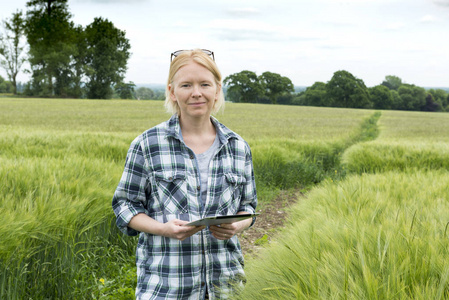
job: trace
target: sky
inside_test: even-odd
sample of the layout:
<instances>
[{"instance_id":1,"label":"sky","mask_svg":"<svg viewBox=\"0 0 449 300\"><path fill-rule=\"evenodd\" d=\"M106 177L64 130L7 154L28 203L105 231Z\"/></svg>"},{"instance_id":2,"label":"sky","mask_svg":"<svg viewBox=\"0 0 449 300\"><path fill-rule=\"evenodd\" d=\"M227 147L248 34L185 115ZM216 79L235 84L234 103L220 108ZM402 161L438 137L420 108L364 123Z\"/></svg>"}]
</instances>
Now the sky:
<instances>
[{"instance_id":1,"label":"sky","mask_svg":"<svg viewBox=\"0 0 449 300\"><path fill-rule=\"evenodd\" d=\"M297 86L309 86L318 81L327 82L337 70L347 70L370 87L382 83L386 75L399 76L403 82L424 87L449 87L449 0L278 0L274 1L258 0L191 0L187 1L163 0L68 0L73 23L85 26L93 22L95 17L103 17L114 23L117 28L125 31L131 45L131 54L125 80L140 84L164 84L167 79L171 52L182 49L204 48L214 51L215 59L223 77L245 70L254 71L258 76L267 71L286 76ZM8 18L18 9L26 11L26 0L2 0L0 18ZM21 74L18 80L27 81L30 75ZM0 75L6 78L6 72L0 69Z\"/></svg>"}]
</instances>

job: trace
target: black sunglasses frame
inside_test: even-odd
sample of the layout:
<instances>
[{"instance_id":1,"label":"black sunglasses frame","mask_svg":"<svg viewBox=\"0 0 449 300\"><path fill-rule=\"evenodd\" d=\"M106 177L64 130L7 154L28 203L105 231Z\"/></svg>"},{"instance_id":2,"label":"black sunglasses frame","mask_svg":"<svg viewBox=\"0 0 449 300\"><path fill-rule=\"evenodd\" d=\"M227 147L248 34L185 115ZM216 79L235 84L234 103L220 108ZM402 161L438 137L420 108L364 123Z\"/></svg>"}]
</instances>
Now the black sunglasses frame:
<instances>
[{"instance_id":1,"label":"black sunglasses frame","mask_svg":"<svg viewBox=\"0 0 449 300\"><path fill-rule=\"evenodd\" d=\"M193 51L191 50L178 50L171 53L170 62L172 62L174 57L176 58L177 56L186 51ZM204 49L200 49L201 51L209 56L211 56L214 61L215 61L214 54L214 52L210 50Z\"/></svg>"}]
</instances>

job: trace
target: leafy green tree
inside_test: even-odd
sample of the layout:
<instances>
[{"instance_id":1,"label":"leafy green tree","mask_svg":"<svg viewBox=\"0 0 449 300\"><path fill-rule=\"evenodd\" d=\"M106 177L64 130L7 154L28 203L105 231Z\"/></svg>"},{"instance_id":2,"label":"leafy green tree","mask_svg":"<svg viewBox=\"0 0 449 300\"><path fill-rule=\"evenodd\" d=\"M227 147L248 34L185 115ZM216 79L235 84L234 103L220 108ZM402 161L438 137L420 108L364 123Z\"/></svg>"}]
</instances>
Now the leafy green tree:
<instances>
[{"instance_id":1,"label":"leafy green tree","mask_svg":"<svg viewBox=\"0 0 449 300\"><path fill-rule=\"evenodd\" d=\"M290 79L279 74L266 71L259 78L259 82L264 90L266 95L270 100L272 104L277 104L277 98L283 95L290 94L294 91L294 86Z\"/></svg>"},{"instance_id":2,"label":"leafy green tree","mask_svg":"<svg viewBox=\"0 0 449 300\"><path fill-rule=\"evenodd\" d=\"M136 90L136 95L137 99L142 100L151 100L156 99L154 91L152 89L145 87L141 87Z\"/></svg>"},{"instance_id":3,"label":"leafy green tree","mask_svg":"<svg viewBox=\"0 0 449 300\"><path fill-rule=\"evenodd\" d=\"M446 99L447 106L446 104L445 110L448 111L449 111L449 92Z\"/></svg>"},{"instance_id":4,"label":"leafy green tree","mask_svg":"<svg viewBox=\"0 0 449 300\"><path fill-rule=\"evenodd\" d=\"M25 30L30 49L29 50L29 61L32 73L32 90L35 95L44 96L69 96L72 75L72 68L73 58L77 50L75 25L70 21L71 15L68 10L67 0L31 0L27 2L27 7L31 8L27 13L26 25Z\"/></svg>"},{"instance_id":5,"label":"leafy green tree","mask_svg":"<svg viewBox=\"0 0 449 300\"><path fill-rule=\"evenodd\" d=\"M398 91L394 90L390 90L392 97L392 109L398 110L402 110L404 109L404 105L402 99L399 94Z\"/></svg>"},{"instance_id":6,"label":"leafy green tree","mask_svg":"<svg viewBox=\"0 0 449 300\"><path fill-rule=\"evenodd\" d=\"M13 86L11 82L10 81L6 81L1 75L0 78L0 93L9 93L13 92Z\"/></svg>"},{"instance_id":7,"label":"leafy green tree","mask_svg":"<svg viewBox=\"0 0 449 300\"><path fill-rule=\"evenodd\" d=\"M94 19L93 23L87 26L85 30L88 51L86 56L88 81L86 85L88 98L97 99L110 99L113 93L112 86L122 82L127 66L127 62L130 56L130 46L129 41L125 36L125 32L116 28L113 23L100 17Z\"/></svg>"},{"instance_id":8,"label":"leafy green tree","mask_svg":"<svg viewBox=\"0 0 449 300\"><path fill-rule=\"evenodd\" d=\"M231 74L224 79L224 84L228 86L227 93L228 99L235 102L249 102L253 103L257 102L258 98L263 95L263 89L260 83L257 74L251 71L245 70L238 73Z\"/></svg>"},{"instance_id":9,"label":"leafy green tree","mask_svg":"<svg viewBox=\"0 0 449 300\"><path fill-rule=\"evenodd\" d=\"M426 103L422 109L424 111L434 112L441 111L442 109L441 104L437 102L433 99L432 94L428 93L425 99L426 99Z\"/></svg>"},{"instance_id":10,"label":"leafy green tree","mask_svg":"<svg viewBox=\"0 0 449 300\"><path fill-rule=\"evenodd\" d=\"M276 102L277 104L286 105L291 105L293 104L294 94L289 93L287 94L288 93L281 95L276 98Z\"/></svg>"},{"instance_id":11,"label":"leafy green tree","mask_svg":"<svg viewBox=\"0 0 449 300\"><path fill-rule=\"evenodd\" d=\"M3 22L5 35L0 36L0 65L4 68L13 87L13 93L17 95L17 76L21 69L23 64L26 60L23 54L25 47L22 42L22 38L24 37L25 22L23 18L22 12L17 11L17 12L13 14L11 19Z\"/></svg>"},{"instance_id":12,"label":"leafy green tree","mask_svg":"<svg viewBox=\"0 0 449 300\"><path fill-rule=\"evenodd\" d=\"M134 99L133 94L134 96L135 92L134 89L135 85L133 82L125 83L121 82L115 85L115 90L118 95L119 95L121 99Z\"/></svg>"},{"instance_id":13,"label":"leafy green tree","mask_svg":"<svg viewBox=\"0 0 449 300\"><path fill-rule=\"evenodd\" d=\"M442 108L442 110L445 110L449 103L448 101L448 97L449 95L445 90L441 89L431 89L428 91L432 96L433 100L438 103Z\"/></svg>"},{"instance_id":14,"label":"leafy green tree","mask_svg":"<svg viewBox=\"0 0 449 300\"><path fill-rule=\"evenodd\" d=\"M73 56L72 69L71 76L70 95L75 98L81 98L84 94L83 79L86 73L87 68L86 64L87 56L87 43L83 26L76 26L74 29L75 32L76 50Z\"/></svg>"},{"instance_id":15,"label":"leafy green tree","mask_svg":"<svg viewBox=\"0 0 449 300\"><path fill-rule=\"evenodd\" d=\"M401 98L403 105L402 109L409 110L419 111L425 108L426 102L426 98L427 94L424 88L409 84L403 84L398 88L398 93Z\"/></svg>"},{"instance_id":16,"label":"leafy green tree","mask_svg":"<svg viewBox=\"0 0 449 300\"><path fill-rule=\"evenodd\" d=\"M399 77L392 75L387 75L382 83L382 85L386 86L388 89L393 90L398 90L398 88L402 85L402 81Z\"/></svg>"},{"instance_id":17,"label":"leafy green tree","mask_svg":"<svg viewBox=\"0 0 449 300\"><path fill-rule=\"evenodd\" d=\"M369 108L371 104L368 90L363 81L363 80L357 78L347 71L342 70L334 73L333 77L331 79L326 85L326 91L327 95L331 101L332 105L337 107L356 108Z\"/></svg>"},{"instance_id":18,"label":"leafy green tree","mask_svg":"<svg viewBox=\"0 0 449 300\"><path fill-rule=\"evenodd\" d=\"M155 94L154 99L157 100L165 100L166 95L165 94L165 90L155 90L154 92Z\"/></svg>"},{"instance_id":19,"label":"leafy green tree","mask_svg":"<svg viewBox=\"0 0 449 300\"><path fill-rule=\"evenodd\" d=\"M391 92L386 86L382 85L378 85L368 89L369 91L371 101L373 105L373 108L378 109L392 109L393 107L393 102L394 100Z\"/></svg>"},{"instance_id":20,"label":"leafy green tree","mask_svg":"<svg viewBox=\"0 0 449 300\"><path fill-rule=\"evenodd\" d=\"M333 104L329 103L328 98L326 92L326 84L322 82L315 82L312 86L308 87L301 98L301 105L312 106L333 106L331 105Z\"/></svg>"}]
</instances>

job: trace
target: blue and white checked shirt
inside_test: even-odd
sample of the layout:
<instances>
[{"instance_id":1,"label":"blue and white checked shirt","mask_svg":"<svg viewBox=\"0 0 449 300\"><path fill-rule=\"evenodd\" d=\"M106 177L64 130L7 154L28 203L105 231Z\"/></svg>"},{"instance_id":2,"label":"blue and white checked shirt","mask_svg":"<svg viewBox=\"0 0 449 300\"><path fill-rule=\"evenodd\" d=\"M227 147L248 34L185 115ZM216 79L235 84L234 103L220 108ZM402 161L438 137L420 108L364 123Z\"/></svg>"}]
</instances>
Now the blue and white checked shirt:
<instances>
[{"instance_id":1,"label":"blue and white checked shirt","mask_svg":"<svg viewBox=\"0 0 449 300\"><path fill-rule=\"evenodd\" d=\"M123 174L113 197L112 206L117 218L116 222L121 231L129 235L137 235L138 232L127 226L132 217L139 213L144 213L156 220L163 223L176 219L191 221L210 216L235 214L241 211L255 213L257 200L251 152L247 142L212 117L221 145L213 156L210 164L205 207L201 207L200 176L194 158L194 153L182 142L178 115L173 115L169 120L146 131L133 141L128 152ZM204 299L204 284L207 284L211 299L225 299L244 285L243 256L237 236L226 241L215 239L207 228L183 241L140 232L136 255L137 272L138 280L136 294L137 299Z\"/></svg>"}]
</instances>

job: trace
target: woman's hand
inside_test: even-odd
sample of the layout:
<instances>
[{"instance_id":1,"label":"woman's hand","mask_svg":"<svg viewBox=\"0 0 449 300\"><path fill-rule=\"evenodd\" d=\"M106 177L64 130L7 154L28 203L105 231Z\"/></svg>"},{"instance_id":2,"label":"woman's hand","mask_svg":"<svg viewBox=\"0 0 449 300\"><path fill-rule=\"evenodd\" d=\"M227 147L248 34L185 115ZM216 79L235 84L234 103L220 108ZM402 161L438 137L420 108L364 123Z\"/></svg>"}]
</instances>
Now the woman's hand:
<instances>
[{"instance_id":1,"label":"woman's hand","mask_svg":"<svg viewBox=\"0 0 449 300\"><path fill-rule=\"evenodd\" d=\"M193 235L199 231L205 228L205 226L183 226L189 222L176 219L170 221L166 223L161 223L157 221L143 213L139 213L132 218L128 226L138 231L171 238L177 239L181 241Z\"/></svg>"},{"instance_id":2,"label":"woman's hand","mask_svg":"<svg viewBox=\"0 0 449 300\"><path fill-rule=\"evenodd\" d=\"M241 232L250 227L252 220L251 218L240 221L226 224L226 223L218 225L210 226L210 232L211 230L213 236L218 239L221 240L226 240L231 238L235 235Z\"/></svg>"},{"instance_id":3,"label":"woman's hand","mask_svg":"<svg viewBox=\"0 0 449 300\"><path fill-rule=\"evenodd\" d=\"M163 229L161 235L167 237L177 239L181 241L195 234L205 228L205 226L183 226L188 223L190 222L175 219L165 223L164 224Z\"/></svg>"}]
</instances>

